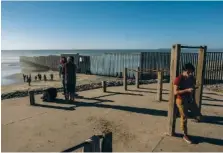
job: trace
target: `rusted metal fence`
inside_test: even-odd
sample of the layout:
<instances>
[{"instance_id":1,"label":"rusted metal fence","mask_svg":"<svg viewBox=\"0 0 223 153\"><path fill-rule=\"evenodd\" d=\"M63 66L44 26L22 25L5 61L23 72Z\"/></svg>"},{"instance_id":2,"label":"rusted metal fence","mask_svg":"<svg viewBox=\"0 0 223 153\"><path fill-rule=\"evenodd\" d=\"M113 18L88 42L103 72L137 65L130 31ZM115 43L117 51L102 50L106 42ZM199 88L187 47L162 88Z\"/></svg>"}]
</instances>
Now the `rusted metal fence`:
<instances>
[{"instance_id":1,"label":"rusted metal fence","mask_svg":"<svg viewBox=\"0 0 223 153\"><path fill-rule=\"evenodd\" d=\"M170 52L141 52L137 53L105 53L101 55L89 56L84 56L77 54L72 54L74 56L76 61L77 61L79 70L77 71L80 73L84 73L89 74L89 73L97 75L117 77L123 77L124 68L133 69L137 69L138 67L143 70L148 69L160 70L163 69L168 70L170 67ZM206 69L205 73L204 84L208 84L223 83L223 52L207 52L206 57ZM28 68L32 69L45 70L58 70L60 56L45 56L41 56L39 57L20 57L20 61L23 69L27 69ZM196 67L198 62L198 53L188 52L182 52L180 58L180 67L179 69L181 73L183 64L190 62ZM151 73L140 73L140 79L157 79L157 73L151 71ZM170 74L169 71L165 71L163 75L163 79L169 79ZM130 71L127 75L128 78L135 78L134 73ZM70 56L71 54L64 54L62 56Z\"/></svg>"},{"instance_id":2,"label":"rusted metal fence","mask_svg":"<svg viewBox=\"0 0 223 153\"><path fill-rule=\"evenodd\" d=\"M223 83L223 52L208 52L206 56L206 65L205 80L205 84L210 84Z\"/></svg>"},{"instance_id":3,"label":"rusted metal fence","mask_svg":"<svg viewBox=\"0 0 223 153\"><path fill-rule=\"evenodd\" d=\"M128 68L132 69L136 69L140 64L140 53L133 53L129 54L125 53L105 53L105 54L98 56L92 56L90 57L91 73L93 74L107 76L118 76L122 77L123 76L122 73L123 72L125 67ZM129 78L134 78L134 74L133 72L129 72L128 75Z\"/></svg>"},{"instance_id":4,"label":"rusted metal fence","mask_svg":"<svg viewBox=\"0 0 223 153\"><path fill-rule=\"evenodd\" d=\"M205 73L204 84L210 84L223 83L223 52L207 52L206 59L206 69ZM169 69L170 65L170 56L171 56L169 52L143 52L145 53L141 53L141 69ZM190 62L191 63L195 66L195 68L197 67L198 59L198 53L190 53L182 52L180 56L180 67L179 69L181 73L182 71L182 66L186 63ZM151 75L147 74L146 77L151 79L155 79L157 77L155 72L151 72ZM169 78L169 72L164 72L164 78ZM196 74L196 70L195 69L195 74Z\"/></svg>"},{"instance_id":5,"label":"rusted metal fence","mask_svg":"<svg viewBox=\"0 0 223 153\"><path fill-rule=\"evenodd\" d=\"M33 57L21 56L20 59L20 63L23 71L44 71L51 70L55 71L58 70L58 66L60 61L60 56L57 56L51 55L49 56L43 56Z\"/></svg>"}]
</instances>

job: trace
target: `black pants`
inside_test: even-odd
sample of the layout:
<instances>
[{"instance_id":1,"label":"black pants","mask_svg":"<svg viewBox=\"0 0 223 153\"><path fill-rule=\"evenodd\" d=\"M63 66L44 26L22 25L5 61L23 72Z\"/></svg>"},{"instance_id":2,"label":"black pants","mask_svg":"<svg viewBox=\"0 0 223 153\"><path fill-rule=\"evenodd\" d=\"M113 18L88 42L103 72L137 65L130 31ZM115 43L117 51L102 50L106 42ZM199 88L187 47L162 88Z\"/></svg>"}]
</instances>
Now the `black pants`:
<instances>
[{"instance_id":1,"label":"black pants","mask_svg":"<svg viewBox=\"0 0 223 153\"><path fill-rule=\"evenodd\" d=\"M63 78L62 83L63 89L63 93L66 94L66 93L65 80Z\"/></svg>"},{"instance_id":2,"label":"black pants","mask_svg":"<svg viewBox=\"0 0 223 153\"><path fill-rule=\"evenodd\" d=\"M69 94L67 93L71 94L75 94L75 91L76 83L68 83L64 86L66 86L66 93Z\"/></svg>"}]
</instances>

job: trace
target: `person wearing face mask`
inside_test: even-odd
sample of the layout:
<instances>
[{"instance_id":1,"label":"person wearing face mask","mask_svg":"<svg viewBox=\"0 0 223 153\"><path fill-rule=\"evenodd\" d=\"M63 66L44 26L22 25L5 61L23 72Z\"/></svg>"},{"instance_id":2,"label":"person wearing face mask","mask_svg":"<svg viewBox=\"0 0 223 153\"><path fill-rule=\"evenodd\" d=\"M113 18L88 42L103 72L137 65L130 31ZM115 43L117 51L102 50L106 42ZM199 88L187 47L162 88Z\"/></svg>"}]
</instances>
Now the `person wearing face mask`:
<instances>
[{"instance_id":1,"label":"person wearing face mask","mask_svg":"<svg viewBox=\"0 0 223 153\"><path fill-rule=\"evenodd\" d=\"M195 115L196 121L200 121L201 115L199 112L199 110L194 100L194 99L195 79L193 75L193 73L195 70L194 66L190 63L188 63L183 66L183 71L174 81L174 94L176 97L176 104L179 111L180 117L180 125L184 135L183 138L186 142L190 144L192 143L188 136L187 124L188 114L188 110L192 110L190 111Z\"/></svg>"}]
</instances>

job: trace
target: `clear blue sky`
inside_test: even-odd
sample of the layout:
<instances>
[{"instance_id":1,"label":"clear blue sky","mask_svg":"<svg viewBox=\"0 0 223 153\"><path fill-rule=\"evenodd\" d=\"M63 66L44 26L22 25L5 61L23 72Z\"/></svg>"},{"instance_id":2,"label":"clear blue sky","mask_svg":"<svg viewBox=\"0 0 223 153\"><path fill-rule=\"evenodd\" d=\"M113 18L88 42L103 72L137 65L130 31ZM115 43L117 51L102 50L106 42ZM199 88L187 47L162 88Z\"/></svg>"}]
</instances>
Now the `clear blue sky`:
<instances>
[{"instance_id":1,"label":"clear blue sky","mask_svg":"<svg viewBox=\"0 0 223 153\"><path fill-rule=\"evenodd\" d=\"M90 49L136 49L169 48L175 43L179 43L191 45L208 45L209 48L223 48L223 2L145 2L67 2L2 2L2 49Z\"/></svg>"}]
</instances>

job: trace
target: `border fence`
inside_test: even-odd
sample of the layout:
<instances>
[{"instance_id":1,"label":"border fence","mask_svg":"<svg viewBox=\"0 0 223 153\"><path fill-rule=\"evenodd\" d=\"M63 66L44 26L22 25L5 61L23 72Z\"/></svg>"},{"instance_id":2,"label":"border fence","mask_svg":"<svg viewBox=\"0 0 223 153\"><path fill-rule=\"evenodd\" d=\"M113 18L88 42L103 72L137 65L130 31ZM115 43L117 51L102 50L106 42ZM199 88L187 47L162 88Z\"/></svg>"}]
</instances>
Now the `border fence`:
<instances>
[{"instance_id":1,"label":"border fence","mask_svg":"<svg viewBox=\"0 0 223 153\"><path fill-rule=\"evenodd\" d=\"M105 53L101 55L84 56L77 54L72 54L79 58L77 58L79 70L77 71L80 73L99 75L104 76L119 77L123 77L124 68L132 69L136 69L139 67L140 69L169 70L170 68L171 56L170 52L140 52L138 53ZM206 57L206 68L205 73L204 84L208 84L223 83L223 52L207 52ZM42 70L57 70L59 62L60 56L55 56L27 57L21 56L20 60L22 68L28 67L36 67ZM182 72L182 68L183 64L190 62L196 67L198 62L198 53L186 52L182 52L180 58L180 72ZM157 73L151 70L151 73L140 73L140 79L157 79ZM136 78L134 72L130 71L127 74L127 78L132 79ZM170 73L169 71L165 71L163 75L163 79L169 79Z\"/></svg>"}]
</instances>

